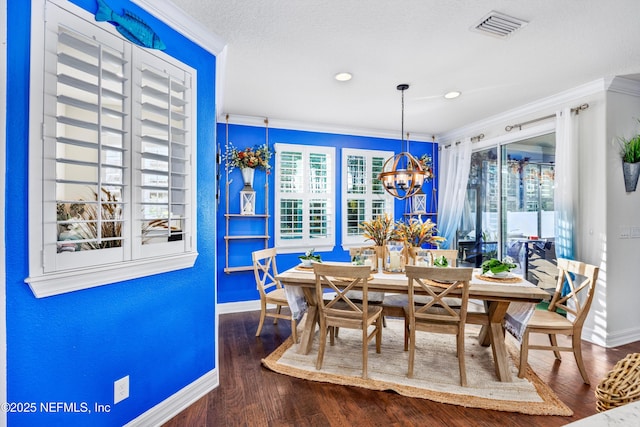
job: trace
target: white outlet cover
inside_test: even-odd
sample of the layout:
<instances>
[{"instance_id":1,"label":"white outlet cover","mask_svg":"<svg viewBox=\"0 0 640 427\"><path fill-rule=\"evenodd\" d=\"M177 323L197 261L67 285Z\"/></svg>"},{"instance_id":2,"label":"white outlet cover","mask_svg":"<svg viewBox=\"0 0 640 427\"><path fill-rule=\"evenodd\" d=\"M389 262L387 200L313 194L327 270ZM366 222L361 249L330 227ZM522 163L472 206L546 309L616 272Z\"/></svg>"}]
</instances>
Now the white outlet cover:
<instances>
[{"instance_id":1,"label":"white outlet cover","mask_svg":"<svg viewBox=\"0 0 640 427\"><path fill-rule=\"evenodd\" d=\"M114 405L125 399L129 397L129 377L128 375L114 382Z\"/></svg>"},{"instance_id":2,"label":"white outlet cover","mask_svg":"<svg viewBox=\"0 0 640 427\"><path fill-rule=\"evenodd\" d=\"M619 238L624 239L628 239L630 236L630 227L626 226L620 226L619 231Z\"/></svg>"}]
</instances>

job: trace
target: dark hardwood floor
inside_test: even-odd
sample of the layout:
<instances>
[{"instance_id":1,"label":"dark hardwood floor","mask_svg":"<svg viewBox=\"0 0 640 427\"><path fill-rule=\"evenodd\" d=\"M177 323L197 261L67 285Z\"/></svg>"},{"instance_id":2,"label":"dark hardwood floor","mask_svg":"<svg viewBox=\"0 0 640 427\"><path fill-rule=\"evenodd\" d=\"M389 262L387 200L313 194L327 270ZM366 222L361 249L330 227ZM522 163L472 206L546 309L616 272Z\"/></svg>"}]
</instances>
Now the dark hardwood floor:
<instances>
[{"instance_id":1,"label":"dark hardwood floor","mask_svg":"<svg viewBox=\"0 0 640 427\"><path fill-rule=\"evenodd\" d=\"M226 426L414 426L418 425L445 426L560 426L596 413L594 391L599 382L617 362L629 353L640 352L640 341L609 350L583 341L583 357L591 378L591 386L584 385L571 353L564 353L562 362L556 362L551 351L531 351L529 362L534 370L575 413L572 417L522 415L514 413L475 409L436 403L427 400L404 397L391 392L381 392L302 380L275 373L262 367L260 361L282 343L290 334L289 322L282 321L275 327L268 318L260 338L254 337L260 312L249 312L223 315L219 317L219 364L220 386L203 397L167 423L163 427Z\"/></svg>"}]
</instances>

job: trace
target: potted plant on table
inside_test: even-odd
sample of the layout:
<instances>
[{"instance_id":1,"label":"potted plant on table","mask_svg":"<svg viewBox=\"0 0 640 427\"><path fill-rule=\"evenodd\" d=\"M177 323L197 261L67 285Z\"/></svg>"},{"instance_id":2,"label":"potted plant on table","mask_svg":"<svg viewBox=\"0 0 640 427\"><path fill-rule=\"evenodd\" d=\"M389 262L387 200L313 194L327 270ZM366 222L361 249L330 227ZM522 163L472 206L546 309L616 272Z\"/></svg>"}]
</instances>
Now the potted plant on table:
<instances>
[{"instance_id":1,"label":"potted plant on table","mask_svg":"<svg viewBox=\"0 0 640 427\"><path fill-rule=\"evenodd\" d=\"M482 275L486 275L489 274L490 276L500 278L508 276L511 270L517 268L515 262L512 257L507 256L501 261L498 259L494 258L484 261L481 265L482 271Z\"/></svg>"},{"instance_id":2,"label":"potted plant on table","mask_svg":"<svg viewBox=\"0 0 640 427\"><path fill-rule=\"evenodd\" d=\"M625 138L619 138L621 149L620 153L623 163L623 173L626 192L631 192L635 191L640 173L640 134L637 134L629 139Z\"/></svg>"},{"instance_id":3,"label":"potted plant on table","mask_svg":"<svg viewBox=\"0 0 640 427\"><path fill-rule=\"evenodd\" d=\"M391 239L394 232L395 226L393 218L387 213L369 221L363 221L359 226L362 231L363 229L363 235L366 239L374 242L378 264L377 267L380 268L382 259L384 255L385 244Z\"/></svg>"},{"instance_id":4,"label":"potted plant on table","mask_svg":"<svg viewBox=\"0 0 640 427\"><path fill-rule=\"evenodd\" d=\"M321 257L320 255L314 253L314 249L311 249L305 253L305 255L298 256L298 257L301 261L302 265L305 267L309 267L315 262L320 263L322 262Z\"/></svg>"},{"instance_id":5,"label":"potted plant on table","mask_svg":"<svg viewBox=\"0 0 640 427\"><path fill-rule=\"evenodd\" d=\"M423 221L419 218L412 218L408 221L398 221L395 226L395 235L397 239L403 241L407 249L408 256L415 261L416 251L420 249L424 244L431 244L437 246L446 240L444 237L435 235L437 231L436 224L429 219Z\"/></svg>"}]
</instances>

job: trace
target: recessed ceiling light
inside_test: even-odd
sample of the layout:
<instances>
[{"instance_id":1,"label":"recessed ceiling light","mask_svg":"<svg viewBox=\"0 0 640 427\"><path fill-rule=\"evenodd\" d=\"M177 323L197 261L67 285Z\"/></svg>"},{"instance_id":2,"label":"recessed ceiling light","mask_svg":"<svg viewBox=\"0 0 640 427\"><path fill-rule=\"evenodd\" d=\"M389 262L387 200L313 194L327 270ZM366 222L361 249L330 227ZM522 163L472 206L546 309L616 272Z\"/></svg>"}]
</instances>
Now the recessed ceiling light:
<instances>
[{"instance_id":1,"label":"recessed ceiling light","mask_svg":"<svg viewBox=\"0 0 640 427\"><path fill-rule=\"evenodd\" d=\"M335 75L335 79L338 81L344 82L348 81L352 79L352 74L348 72L340 72Z\"/></svg>"},{"instance_id":2,"label":"recessed ceiling light","mask_svg":"<svg viewBox=\"0 0 640 427\"><path fill-rule=\"evenodd\" d=\"M449 99L453 99L459 97L461 94L461 92L457 91L450 91L444 95L444 98Z\"/></svg>"}]
</instances>

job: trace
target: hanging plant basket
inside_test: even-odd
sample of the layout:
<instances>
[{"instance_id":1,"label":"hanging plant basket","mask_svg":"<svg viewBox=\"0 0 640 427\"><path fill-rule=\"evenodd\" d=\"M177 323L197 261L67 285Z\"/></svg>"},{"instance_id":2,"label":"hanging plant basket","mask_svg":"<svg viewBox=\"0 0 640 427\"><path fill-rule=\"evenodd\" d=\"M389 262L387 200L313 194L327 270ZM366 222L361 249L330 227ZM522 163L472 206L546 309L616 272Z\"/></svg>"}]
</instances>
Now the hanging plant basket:
<instances>
[{"instance_id":1,"label":"hanging plant basket","mask_svg":"<svg viewBox=\"0 0 640 427\"><path fill-rule=\"evenodd\" d=\"M633 192L636 190L638 179L640 175L640 162L634 163L623 162L623 172L625 187L626 192Z\"/></svg>"}]
</instances>

